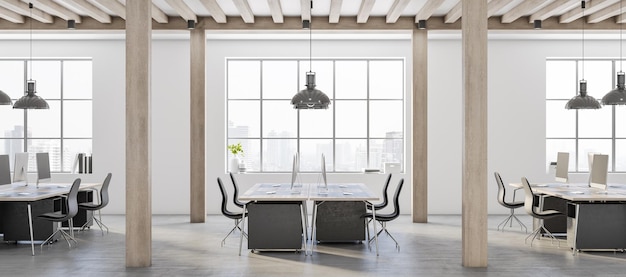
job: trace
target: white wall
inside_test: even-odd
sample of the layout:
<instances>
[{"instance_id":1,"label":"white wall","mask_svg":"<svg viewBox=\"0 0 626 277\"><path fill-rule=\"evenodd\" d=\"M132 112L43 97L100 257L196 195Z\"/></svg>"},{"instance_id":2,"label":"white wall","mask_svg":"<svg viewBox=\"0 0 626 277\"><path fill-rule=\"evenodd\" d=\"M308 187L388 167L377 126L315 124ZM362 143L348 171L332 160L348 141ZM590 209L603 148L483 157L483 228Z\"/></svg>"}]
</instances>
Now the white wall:
<instances>
[{"instance_id":1,"label":"white wall","mask_svg":"<svg viewBox=\"0 0 626 277\"><path fill-rule=\"evenodd\" d=\"M497 204L493 171L499 171L506 182L518 182L522 175L535 182L550 181L545 168L545 57L580 57L580 40L490 40L489 45L489 204L489 213L504 213L509 212ZM152 49L152 189L154 214L187 214L189 210L189 46L187 34L173 39L154 39ZM105 213L120 214L125 212L125 42L121 39L98 39L94 40L38 40L33 44L35 57L92 57L94 62L94 174L79 176L86 181L101 181L107 172L112 172L111 202ZM429 43L429 189L429 214L461 214L462 110L462 80L461 43L459 39L431 39ZM219 213L220 196L215 181L216 177L226 178L224 65L226 57L308 57L308 40L278 40L274 41L210 39L207 43L207 95L206 99L207 159L207 213ZM406 57L407 76L411 74L411 44L409 40L349 40L345 41L315 40L313 57ZM374 192L380 192L384 174L329 174L330 181L365 182ZM586 57L615 57L620 55L615 41L586 41ZM24 57L28 55L25 40L1 40L0 53L3 57ZM256 182L288 180L287 174L249 174L236 175L244 190ZM400 176L407 181L401 198L403 213L410 212L410 170L393 179L394 184ZM76 175L63 174L54 176L54 180L72 180ZM609 181L626 182L624 175L609 175ZM411 102L410 81L407 77L407 104ZM406 122L406 135L410 138L410 113ZM584 181L585 175L573 175L570 179ZM411 160L411 149L408 143L406 159ZM589 92L598 99L604 93ZM317 176L304 176L305 180L313 181ZM45 91L40 91L41 96L45 98Z\"/></svg>"}]
</instances>

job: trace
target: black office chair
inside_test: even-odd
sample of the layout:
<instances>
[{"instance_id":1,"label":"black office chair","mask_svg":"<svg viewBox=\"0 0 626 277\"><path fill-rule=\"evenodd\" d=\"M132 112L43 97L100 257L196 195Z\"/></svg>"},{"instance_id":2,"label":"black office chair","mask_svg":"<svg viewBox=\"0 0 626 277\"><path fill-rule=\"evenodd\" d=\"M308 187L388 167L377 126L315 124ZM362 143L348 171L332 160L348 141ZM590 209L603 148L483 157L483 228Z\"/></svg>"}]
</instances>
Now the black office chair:
<instances>
[{"instance_id":1,"label":"black office chair","mask_svg":"<svg viewBox=\"0 0 626 277\"><path fill-rule=\"evenodd\" d=\"M48 243L51 243L56 234L60 233L67 242L71 249L71 241L73 241L77 244L78 243L75 239L73 235L73 218L78 212L78 203L77 196L81 181L78 177L73 183L70 189L68 194L64 197L65 201L65 211L61 211L41 214L37 218L58 223L56 231L45 240L41 245L41 250L43 250L43 246ZM61 223L67 221L68 221L69 225L70 235L61 228Z\"/></svg>"},{"instance_id":2,"label":"black office chair","mask_svg":"<svg viewBox=\"0 0 626 277\"><path fill-rule=\"evenodd\" d=\"M79 203L79 209L90 211L98 211L98 219L93 214L88 220L81 228L83 231L90 223L95 222L99 227L104 236L104 227L109 233L109 229L101 220L101 209L108 205L109 201L108 190L109 184L113 173L108 173L104 181L100 190L100 199L98 203Z\"/></svg>"},{"instance_id":3,"label":"black office chair","mask_svg":"<svg viewBox=\"0 0 626 277\"><path fill-rule=\"evenodd\" d=\"M379 222L382 227L380 231L375 236L379 236L383 231L395 242L397 251L400 251L400 247L398 243L394 237L387 231L386 223L395 219L400 215L400 211L399 198L402 187L403 187L404 179L400 179L395 192L393 200L394 208L393 212L386 214L376 214L375 220ZM362 216L368 221L373 218L373 213L367 213ZM375 238L370 238L369 229L369 223L366 226L368 240L368 244Z\"/></svg>"},{"instance_id":4,"label":"black office chair","mask_svg":"<svg viewBox=\"0 0 626 277\"><path fill-rule=\"evenodd\" d=\"M506 189L504 185L501 177L498 172L494 172L495 177L498 188L498 192L497 199L500 204L505 207L510 209L510 215L503 221L498 225L497 230L499 230L501 225L503 231L508 222L511 228L514 220L520 224L520 230L522 226L527 233L527 227L514 215L514 210L523 206L524 206L524 201L515 201L515 194L513 197L513 202L506 202Z\"/></svg>"},{"instance_id":5,"label":"black office chair","mask_svg":"<svg viewBox=\"0 0 626 277\"><path fill-rule=\"evenodd\" d=\"M237 213L229 211L227 207L228 199L227 193L222 182L221 178L218 177L217 180L220 190L222 194L222 198L221 211L223 215L230 219L235 219L235 225L230 231L224 238L221 242L221 246L225 245L225 241L231 233L233 233L237 228L247 239L247 234L243 231L242 226L239 226L242 218L242 213ZM245 215L247 217L247 211Z\"/></svg>"},{"instance_id":6,"label":"black office chair","mask_svg":"<svg viewBox=\"0 0 626 277\"><path fill-rule=\"evenodd\" d=\"M556 237L544 227L544 219L549 218L555 217L563 214L561 212L554 210L550 210L538 211L539 207L538 199L533 192L528 181L525 177L521 178L523 188L525 193L525 201L524 206L527 213L533 217L539 219L539 226L528 236L526 238L525 243L532 235L531 244L532 248L532 243L536 237L540 236L542 229L552 240L552 245L555 239L558 243L558 247L560 247L560 241L556 239Z\"/></svg>"},{"instance_id":7,"label":"black office chair","mask_svg":"<svg viewBox=\"0 0 626 277\"><path fill-rule=\"evenodd\" d=\"M386 181L383 188L383 200L381 203L377 204L368 205L366 209L371 210L373 206L373 208L378 211L384 208L388 205L388 195L387 193L391 178L392 178L392 174L390 172L387 177Z\"/></svg>"},{"instance_id":8,"label":"black office chair","mask_svg":"<svg viewBox=\"0 0 626 277\"><path fill-rule=\"evenodd\" d=\"M241 208L243 208L244 202L239 201L238 199L239 189L233 173L231 172L229 173L233 186L234 190L233 195L233 203L237 206Z\"/></svg>"}]
</instances>

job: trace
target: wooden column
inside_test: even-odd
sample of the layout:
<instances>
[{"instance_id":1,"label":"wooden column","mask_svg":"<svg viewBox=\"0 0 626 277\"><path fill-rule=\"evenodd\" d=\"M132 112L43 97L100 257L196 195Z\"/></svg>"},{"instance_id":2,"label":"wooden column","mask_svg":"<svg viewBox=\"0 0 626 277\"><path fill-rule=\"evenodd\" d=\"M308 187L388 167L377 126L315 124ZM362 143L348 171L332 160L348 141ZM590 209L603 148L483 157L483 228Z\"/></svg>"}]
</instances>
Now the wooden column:
<instances>
[{"instance_id":1,"label":"wooden column","mask_svg":"<svg viewBox=\"0 0 626 277\"><path fill-rule=\"evenodd\" d=\"M487 0L462 0L463 91L463 101L464 113L463 132L464 140L463 144L462 189L462 265L469 267L487 267L487 150L487 26Z\"/></svg>"},{"instance_id":2,"label":"wooden column","mask_svg":"<svg viewBox=\"0 0 626 277\"><path fill-rule=\"evenodd\" d=\"M150 86L151 78L150 68L151 62L151 16L152 0L134 0L126 2L126 126L126 267L147 267L151 265L151 159L151 113L150 108L151 90Z\"/></svg>"},{"instance_id":3,"label":"wooden column","mask_svg":"<svg viewBox=\"0 0 626 277\"><path fill-rule=\"evenodd\" d=\"M206 38L204 28L197 27L191 31L190 38L190 133L190 221L193 223L201 223L205 222L206 216L206 202L205 167L205 65L205 56Z\"/></svg>"},{"instance_id":4,"label":"wooden column","mask_svg":"<svg viewBox=\"0 0 626 277\"><path fill-rule=\"evenodd\" d=\"M413 86L412 125L413 132L412 135L413 157L412 179L413 183L412 196L412 218L414 223L426 223L428 214L428 199L427 195L428 181L427 175L428 167L427 145L428 133L427 108L428 80L428 46L427 31L418 29L414 26L412 38L413 55L412 68L413 74L412 78Z\"/></svg>"}]
</instances>

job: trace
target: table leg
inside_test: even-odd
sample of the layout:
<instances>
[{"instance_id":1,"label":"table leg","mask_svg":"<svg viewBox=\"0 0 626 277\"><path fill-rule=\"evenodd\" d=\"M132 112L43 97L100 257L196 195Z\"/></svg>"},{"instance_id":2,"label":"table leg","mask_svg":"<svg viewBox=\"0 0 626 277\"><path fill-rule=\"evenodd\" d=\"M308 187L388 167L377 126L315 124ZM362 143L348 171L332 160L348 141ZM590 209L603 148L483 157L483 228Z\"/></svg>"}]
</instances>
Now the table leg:
<instances>
[{"instance_id":1,"label":"table leg","mask_svg":"<svg viewBox=\"0 0 626 277\"><path fill-rule=\"evenodd\" d=\"M28 204L27 202L27 208L29 224L30 237L31 243L31 249L33 257L35 255L34 248L34 241L33 228L33 224L31 206L30 201Z\"/></svg>"},{"instance_id":2,"label":"table leg","mask_svg":"<svg viewBox=\"0 0 626 277\"><path fill-rule=\"evenodd\" d=\"M308 227L306 223L306 216L307 218L306 209L306 201L302 201L301 213L301 217L303 232L304 235L302 239L303 243L302 242L302 247L305 251L305 256L306 254L306 247L308 239L308 231L307 229Z\"/></svg>"},{"instance_id":3,"label":"table leg","mask_svg":"<svg viewBox=\"0 0 626 277\"><path fill-rule=\"evenodd\" d=\"M376 213L376 209L373 208L373 205L372 207L372 213L374 229L375 239L376 254L377 256L379 255L378 244L378 234L377 230Z\"/></svg>"},{"instance_id":4,"label":"table leg","mask_svg":"<svg viewBox=\"0 0 626 277\"><path fill-rule=\"evenodd\" d=\"M242 233L240 236L239 254L240 257L241 255L242 248L243 242L243 233L245 229L246 208L246 203L244 203L243 208L242 214L241 227Z\"/></svg>"},{"instance_id":5,"label":"table leg","mask_svg":"<svg viewBox=\"0 0 626 277\"><path fill-rule=\"evenodd\" d=\"M306 227L305 232L305 238L307 241L309 237L308 234L308 226L309 228L308 217L307 204L306 200L304 201L302 201L303 212L304 218L304 223Z\"/></svg>"},{"instance_id":6,"label":"table leg","mask_svg":"<svg viewBox=\"0 0 626 277\"><path fill-rule=\"evenodd\" d=\"M313 248L316 238L316 224L317 210L318 204L314 202L313 209L312 220L311 224L312 226L311 239L311 243L310 252L312 256Z\"/></svg>"}]
</instances>

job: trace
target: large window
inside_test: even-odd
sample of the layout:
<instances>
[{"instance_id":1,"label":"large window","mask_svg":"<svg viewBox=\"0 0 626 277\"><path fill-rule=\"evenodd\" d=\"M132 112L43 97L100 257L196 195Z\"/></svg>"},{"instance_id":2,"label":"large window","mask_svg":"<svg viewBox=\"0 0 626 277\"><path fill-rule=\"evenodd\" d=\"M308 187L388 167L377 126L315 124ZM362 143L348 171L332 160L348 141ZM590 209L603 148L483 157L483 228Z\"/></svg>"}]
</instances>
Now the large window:
<instances>
[{"instance_id":1,"label":"large window","mask_svg":"<svg viewBox=\"0 0 626 277\"><path fill-rule=\"evenodd\" d=\"M557 152L570 152L569 172L588 172L589 168L587 157L588 153L609 154L609 172L626 172L626 106L605 106L597 110L568 110L564 108L567 101L579 91L578 84L580 79L586 79L588 95L595 97L598 101L615 86L616 71L619 71L619 61L604 59L584 59L584 65L582 60L570 59L549 59L546 63L546 162L556 161Z\"/></svg>"},{"instance_id":2,"label":"large window","mask_svg":"<svg viewBox=\"0 0 626 277\"><path fill-rule=\"evenodd\" d=\"M404 163L404 59L344 59L314 60L310 66L309 60L289 59L227 59L227 144L241 143L245 152L244 160L248 171L257 172L286 172L291 170L293 156L297 151L301 155L301 171L321 171L321 154L326 155L326 170L333 172L360 172L364 168L383 168L385 162ZM292 97L305 86L305 73L311 68L316 74L316 87L331 98L331 106L326 110L295 110L290 103Z\"/></svg>"},{"instance_id":3,"label":"large window","mask_svg":"<svg viewBox=\"0 0 626 277\"><path fill-rule=\"evenodd\" d=\"M27 110L13 109L9 106L0 106L0 143L3 147L0 153L8 154L12 157L17 152L30 152L29 171L36 171L35 152L48 152L50 156L50 164L52 172L70 172L77 153L91 153L92 147L92 61L88 59L36 59L32 61L12 59L0 59L0 88L12 98L14 102L24 95L25 88L27 79L31 78L36 81L36 88L37 94L48 102L50 109L42 110Z\"/></svg>"}]
</instances>

